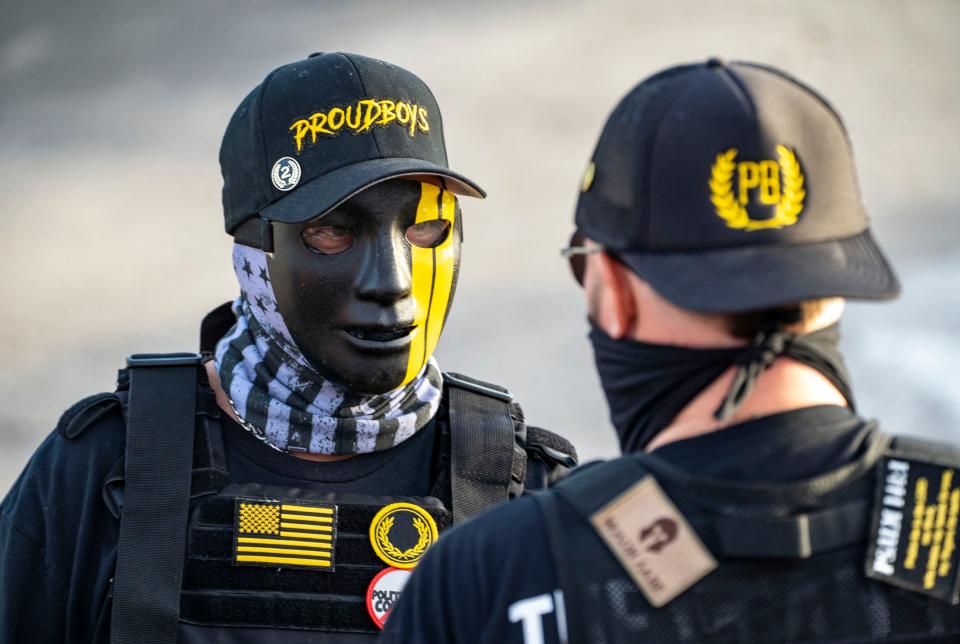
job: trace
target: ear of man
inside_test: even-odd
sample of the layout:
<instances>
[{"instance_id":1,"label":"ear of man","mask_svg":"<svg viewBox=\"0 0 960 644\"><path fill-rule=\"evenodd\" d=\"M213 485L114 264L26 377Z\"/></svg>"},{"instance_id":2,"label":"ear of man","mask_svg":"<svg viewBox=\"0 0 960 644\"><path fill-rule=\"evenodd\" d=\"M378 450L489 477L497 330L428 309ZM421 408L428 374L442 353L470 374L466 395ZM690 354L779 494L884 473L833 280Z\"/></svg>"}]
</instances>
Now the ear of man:
<instances>
[{"instance_id":1,"label":"ear of man","mask_svg":"<svg viewBox=\"0 0 960 644\"><path fill-rule=\"evenodd\" d=\"M613 339L621 339L629 335L637 320L637 298L631 287L627 268L607 253L601 252L590 255L587 262L584 285L587 293L589 313L594 322Z\"/></svg>"}]
</instances>

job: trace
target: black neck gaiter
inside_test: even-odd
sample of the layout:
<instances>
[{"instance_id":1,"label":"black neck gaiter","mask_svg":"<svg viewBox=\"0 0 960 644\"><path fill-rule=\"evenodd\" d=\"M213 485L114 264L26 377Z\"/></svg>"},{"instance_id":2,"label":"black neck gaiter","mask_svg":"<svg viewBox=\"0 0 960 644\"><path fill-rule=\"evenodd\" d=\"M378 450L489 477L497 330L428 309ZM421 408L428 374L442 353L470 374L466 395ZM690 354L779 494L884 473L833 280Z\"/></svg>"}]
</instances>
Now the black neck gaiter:
<instances>
[{"instance_id":1,"label":"black neck gaiter","mask_svg":"<svg viewBox=\"0 0 960 644\"><path fill-rule=\"evenodd\" d=\"M854 402L847 372L838 346L840 325L835 324L810 334L794 335L776 327L759 333L749 345L743 347L714 349L696 349L626 340L613 340L600 327L593 326L588 336L593 346L598 373L610 408L611 419L615 427L624 453L642 450L658 433L668 426L682 409L732 365L737 368L733 383L715 415L718 420L727 420L746 399L759 376L780 356L790 357L818 371L838 389L853 410Z\"/></svg>"}]
</instances>

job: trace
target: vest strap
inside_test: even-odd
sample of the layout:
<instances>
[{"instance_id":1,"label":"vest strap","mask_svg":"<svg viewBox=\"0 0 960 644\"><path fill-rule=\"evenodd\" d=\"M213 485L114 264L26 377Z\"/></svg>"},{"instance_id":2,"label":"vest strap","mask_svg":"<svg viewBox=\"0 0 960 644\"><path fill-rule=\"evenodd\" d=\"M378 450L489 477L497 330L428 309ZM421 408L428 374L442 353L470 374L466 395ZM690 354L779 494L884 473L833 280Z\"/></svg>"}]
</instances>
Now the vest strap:
<instances>
[{"instance_id":1,"label":"vest strap","mask_svg":"<svg viewBox=\"0 0 960 644\"><path fill-rule=\"evenodd\" d=\"M130 369L130 390L126 440L124 504L121 517L116 570L114 575L111 638L112 644L176 642L190 493L198 364L202 357L196 354L141 354L128 357L127 365Z\"/></svg>"},{"instance_id":2,"label":"vest strap","mask_svg":"<svg viewBox=\"0 0 960 644\"><path fill-rule=\"evenodd\" d=\"M691 524L711 552L717 557L738 558L776 558L805 559L814 555L863 542L866 538L870 513L870 502L863 501L820 511L781 518L767 517L724 517L691 520Z\"/></svg>"},{"instance_id":3,"label":"vest strap","mask_svg":"<svg viewBox=\"0 0 960 644\"><path fill-rule=\"evenodd\" d=\"M733 558L781 558L802 559L864 541L868 532L870 504L867 500L788 517L756 516L691 515L687 517L695 531L714 556ZM658 464L655 458L641 453L611 462L591 474L571 477L556 486L557 493L565 499L586 519L644 476L651 464ZM662 484L669 485L676 482L669 474L661 471L657 477ZM870 463L874 462L872 455L867 455ZM885 445L890 441L880 441L879 445Z\"/></svg>"},{"instance_id":4,"label":"vest strap","mask_svg":"<svg viewBox=\"0 0 960 644\"><path fill-rule=\"evenodd\" d=\"M526 452L516 445L514 420L511 414L512 395L502 388L455 373L444 373L444 382L448 389L451 442L451 492L454 523L509 500L511 484L523 484L526 465Z\"/></svg>"}]
</instances>

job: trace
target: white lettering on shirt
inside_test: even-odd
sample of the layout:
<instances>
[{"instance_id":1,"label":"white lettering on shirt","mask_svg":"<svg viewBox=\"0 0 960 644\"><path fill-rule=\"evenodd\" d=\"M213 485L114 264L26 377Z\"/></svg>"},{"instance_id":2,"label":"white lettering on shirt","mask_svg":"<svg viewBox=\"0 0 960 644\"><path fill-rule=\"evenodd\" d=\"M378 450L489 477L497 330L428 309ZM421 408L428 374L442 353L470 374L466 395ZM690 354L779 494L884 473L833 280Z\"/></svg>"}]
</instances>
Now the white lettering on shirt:
<instances>
[{"instance_id":1,"label":"white lettering on shirt","mask_svg":"<svg viewBox=\"0 0 960 644\"><path fill-rule=\"evenodd\" d=\"M561 644L568 644L567 629L563 591L558 589L553 592L556 612L556 616L558 632L558 637Z\"/></svg>"},{"instance_id":2,"label":"white lettering on shirt","mask_svg":"<svg viewBox=\"0 0 960 644\"><path fill-rule=\"evenodd\" d=\"M520 622L523 630L524 644L544 644L544 638L542 616L554 611L554 602L551 594L543 594L518 601L510 605L508 609L508 618L511 623Z\"/></svg>"}]
</instances>

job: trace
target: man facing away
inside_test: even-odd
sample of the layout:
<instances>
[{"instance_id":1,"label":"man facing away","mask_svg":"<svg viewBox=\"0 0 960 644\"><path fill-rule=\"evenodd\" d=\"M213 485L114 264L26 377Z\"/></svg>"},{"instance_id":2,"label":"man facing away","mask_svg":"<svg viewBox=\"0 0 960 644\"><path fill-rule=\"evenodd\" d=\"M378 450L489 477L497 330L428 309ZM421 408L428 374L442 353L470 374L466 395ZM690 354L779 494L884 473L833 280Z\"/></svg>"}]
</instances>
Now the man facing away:
<instances>
[{"instance_id":1,"label":"man facing away","mask_svg":"<svg viewBox=\"0 0 960 644\"><path fill-rule=\"evenodd\" d=\"M228 125L221 149L225 227L234 238L233 259L241 296L208 315L201 329L202 354L136 355L121 372L117 391L87 398L68 410L3 501L0 523L0 639L4 642L352 642L373 640L408 574L446 526L539 486L575 463L572 446L557 436L527 425L506 389L440 370L433 354L454 296L463 228L457 195L483 197L479 186L448 168L439 109L429 88L412 73L388 63L352 54L320 54L277 68L242 101Z\"/></svg>"},{"instance_id":2,"label":"man facing away","mask_svg":"<svg viewBox=\"0 0 960 644\"><path fill-rule=\"evenodd\" d=\"M606 124L584 179L576 214L577 231L567 253L586 298L597 367L624 457L584 467L546 493L494 511L451 532L417 569L381 636L387 642L608 643L620 642L955 641L959 638L957 519L960 512L960 451L956 446L890 436L856 414L852 389L838 346L838 325L846 298L887 299L900 291L895 276L872 238L859 195L849 143L838 114L820 95L780 71L759 64L710 62L667 69L637 85L617 106Z\"/></svg>"}]
</instances>

